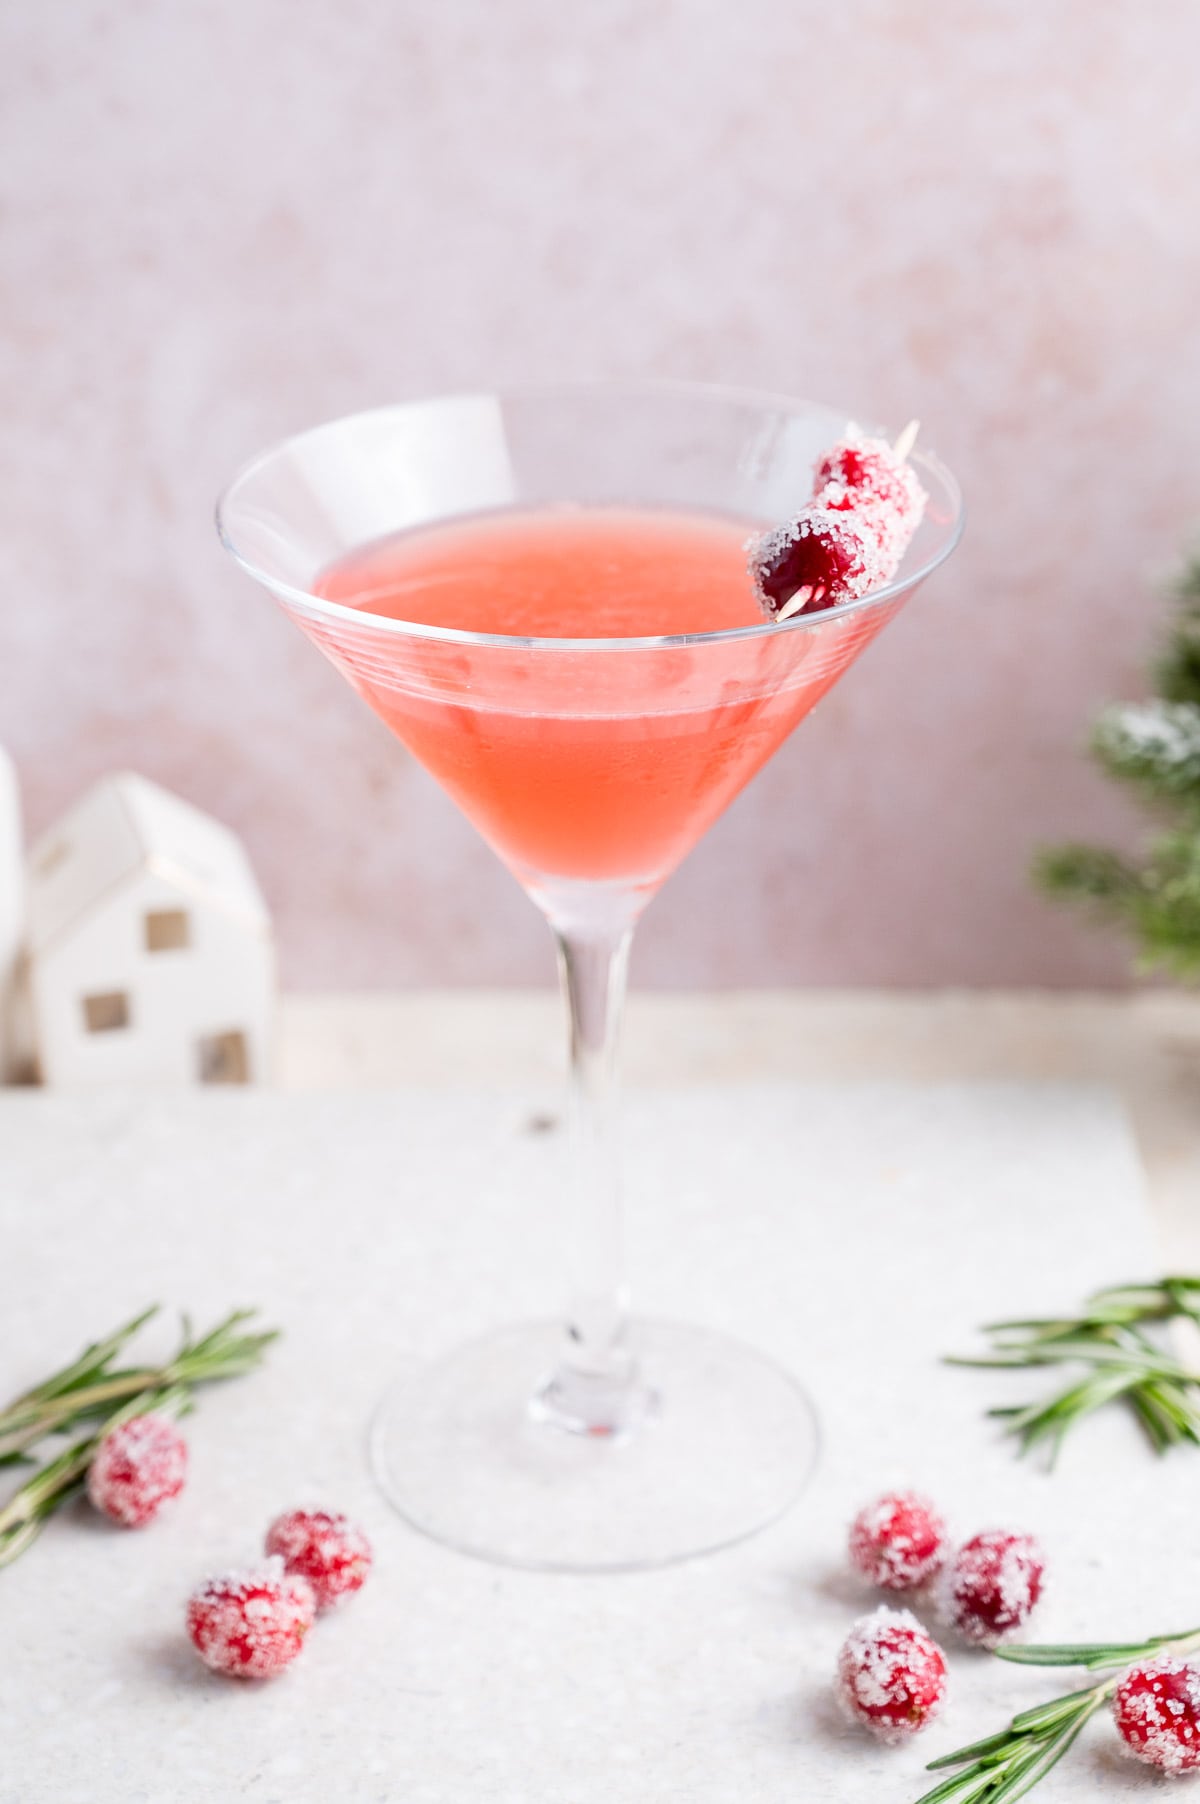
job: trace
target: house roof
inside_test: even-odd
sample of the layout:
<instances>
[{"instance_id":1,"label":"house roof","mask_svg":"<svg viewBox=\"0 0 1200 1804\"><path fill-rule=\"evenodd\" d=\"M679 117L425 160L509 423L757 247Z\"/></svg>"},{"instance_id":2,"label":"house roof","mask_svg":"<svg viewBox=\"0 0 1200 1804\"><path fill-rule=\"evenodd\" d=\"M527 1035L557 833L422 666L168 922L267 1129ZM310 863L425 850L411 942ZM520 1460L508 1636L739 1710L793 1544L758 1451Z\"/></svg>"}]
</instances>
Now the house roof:
<instances>
[{"instance_id":1,"label":"house roof","mask_svg":"<svg viewBox=\"0 0 1200 1804\"><path fill-rule=\"evenodd\" d=\"M269 913L241 843L231 831L195 807L148 780L129 772L106 778L92 788L39 841L30 855L28 901L30 950L40 952L105 903L112 893L143 871L149 871L197 905L208 906L241 919L249 930L266 934L270 927Z\"/></svg>"}]
</instances>

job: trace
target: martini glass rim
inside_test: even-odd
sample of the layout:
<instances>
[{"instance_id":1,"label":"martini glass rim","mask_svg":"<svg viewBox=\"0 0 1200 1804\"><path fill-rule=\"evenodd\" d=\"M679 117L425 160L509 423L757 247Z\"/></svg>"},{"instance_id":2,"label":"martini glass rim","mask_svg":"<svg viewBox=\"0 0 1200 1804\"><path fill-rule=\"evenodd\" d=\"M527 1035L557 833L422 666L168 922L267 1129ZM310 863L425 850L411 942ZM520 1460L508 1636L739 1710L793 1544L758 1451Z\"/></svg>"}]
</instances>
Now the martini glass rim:
<instances>
[{"instance_id":1,"label":"martini glass rim","mask_svg":"<svg viewBox=\"0 0 1200 1804\"><path fill-rule=\"evenodd\" d=\"M450 390L379 405L331 418L276 441L241 466L221 492L214 512L220 541L238 567L298 612L390 638L418 639L460 646L559 653L627 652L704 646L817 631L838 620L874 611L922 583L949 557L961 539L966 519L961 487L950 469L933 452L915 451L909 461L935 475L953 509L942 543L916 567L864 596L810 614L705 632L627 637L547 637L486 633L404 620L372 612L368 606L348 606L281 580L241 549L228 519L240 488L284 452L333 428L438 404L490 399L502 403L535 399L628 396L644 399L673 398L717 405L737 405L777 414L823 413L849 421L852 416L824 403L737 386L667 379L564 381L512 384L497 388ZM470 516L446 515L426 523L440 526ZM762 522L760 531L773 531L772 522Z\"/></svg>"}]
</instances>

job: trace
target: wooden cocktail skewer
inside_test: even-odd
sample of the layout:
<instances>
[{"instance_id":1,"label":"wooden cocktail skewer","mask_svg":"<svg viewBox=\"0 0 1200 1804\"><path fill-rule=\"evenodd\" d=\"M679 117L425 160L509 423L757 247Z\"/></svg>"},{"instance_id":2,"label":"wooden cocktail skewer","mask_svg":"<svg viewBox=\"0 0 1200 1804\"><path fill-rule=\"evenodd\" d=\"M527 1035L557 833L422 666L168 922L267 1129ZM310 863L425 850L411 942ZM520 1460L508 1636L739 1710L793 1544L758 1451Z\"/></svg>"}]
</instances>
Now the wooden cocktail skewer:
<instances>
[{"instance_id":1,"label":"wooden cocktail skewer","mask_svg":"<svg viewBox=\"0 0 1200 1804\"><path fill-rule=\"evenodd\" d=\"M824 585L802 585L790 598L776 616L776 623L783 622L806 607L810 600L824 595Z\"/></svg>"},{"instance_id":2,"label":"wooden cocktail skewer","mask_svg":"<svg viewBox=\"0 0 1200 1804\"><path fill-rule=\"evenodd\" d=\"M898 436L892 447L894 456L901 462L906 461L915 445L920 429L920 421L913 418Z\"/></svg>"}]
</instances>

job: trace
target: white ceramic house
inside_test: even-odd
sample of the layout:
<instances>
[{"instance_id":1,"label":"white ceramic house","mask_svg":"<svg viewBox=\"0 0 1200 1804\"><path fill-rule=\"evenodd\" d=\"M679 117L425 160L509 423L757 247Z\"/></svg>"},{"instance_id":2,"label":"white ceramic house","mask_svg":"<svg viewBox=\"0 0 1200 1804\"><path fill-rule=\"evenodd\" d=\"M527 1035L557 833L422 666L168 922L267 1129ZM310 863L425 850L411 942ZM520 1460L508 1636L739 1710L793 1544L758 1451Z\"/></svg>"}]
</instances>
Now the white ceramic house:
<instances>
[{"instance_id":1,"label":"white ceramic house","mask_svg":"<svg viewBox=\"0 0 1200 1804\"><path fill-rule=\"evenodd\" d=\"M66 1087L131 1084L251 1083L270 1076L276 987L274 946L269 915L244 850L234 833L179 798L141 777L123 773L97 784L34 848L28 870L28 992L40 1074L45 1084Z\"/></svg>"},{"instance_id":2,"label":"white ceramic house","mask_svg":"<svg viewBox=\"0 0 1200 1804\"><path fill-rule=\"evenodd\" d=\"M20 1063L18 1012L18 981L25 920L25 874L19 793L15 769L7 754L0 747L0 1083L16 1076Z\"/></svg>"}]
</instances>

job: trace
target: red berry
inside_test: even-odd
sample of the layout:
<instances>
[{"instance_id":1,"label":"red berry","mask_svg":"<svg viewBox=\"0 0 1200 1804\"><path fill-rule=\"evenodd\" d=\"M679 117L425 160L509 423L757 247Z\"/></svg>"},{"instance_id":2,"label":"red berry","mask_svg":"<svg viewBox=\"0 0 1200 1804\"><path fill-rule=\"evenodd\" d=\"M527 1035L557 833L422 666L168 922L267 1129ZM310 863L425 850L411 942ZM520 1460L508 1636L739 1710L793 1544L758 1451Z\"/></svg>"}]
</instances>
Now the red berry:
<instances>
[{"instance_id":1,"label":"red berry","mask_svg":"<svg viewBox=\"0 0 1200 1804\"><path fill-rule=\"evenodd\" d=\"M1200 1667L1167 1655L1134 1667L1122 1679L1115 1694L1112 1707L1117 1729L1130 1751L1141 1760L1170 1774L1200 1769Z\"/></svg>"},{"instance_id":2,"label":"red berry","mask_svg":"<svg viewBox=\"0 0 1200 1804\"><path fill-rule=\"evenodd\" d=\"M305 1578L311 1586L320 1608L328 1608L361 1588L371 1569L373 1556L368 1537L343 1514L321 1510L294 1510L278 1517L269 1528L265 1545L268 1554L281 1556L287 1570Z\"/></svg>"},{"instance_id":3,"label":"red berry","mask_svg":"<svg viewBox=\"0 0 1200 1804\"><path fill-rule=\"evenodd\" d=\"M188 1456L186 1443L176 1424L165 1416L153 1413L131 1418L115 1427L101 1440L88 1470L87 1493L93 1505L113 1520L129 1527L141 1527L152 1521L164 1506L184 1489Z\"/></svg>"},{"instance_id":4,"label":"red berry","mask_svg":"<svg viewBox=\"0 0 1200 1804\"><path fill-rule=\"evenodd\" d=\"M948 1604L951 1620L967 1640L992 1647L1023 1624L1038 1603L1043 1586L1046 1559L1038 1543L1031 1535L993 1531L977 1535L959 1549L948 1571Z\"/></svg>"},{"instance_id":5,"label":"red berry","mask_svg":"<svg viewBox=\"0 0 1200 1804\"><path fill-rule=\"evenodd\" d=\"M894 508L906 517L917 515L924 504L925 495L916 473L906 459L900 459L885 440L852 433L826 451L814 468L813 499L832 486L841 492L840 498L826 504L837 506L884 506Z\"/></svg>"},{"instance_id":6,"label":"red berry","mask_svg":"<svg viewBox=\"0 0 1200 1804\"><path fill-rule=\"evenodd\" d=\"M298 1655L315 1615L315 1599L311 1588L303 1578L285 1573L281 1561L274 1558L258 1569L210 1578L194 1591L187 1605L187 1631L201 1658L214 1670L236 1677L259 1678L277 1675Z\"/></svg>"},{"instance_id":7,"label":"red berry","mask_svg":"<svg viewBox=\"0 0 1200 1804\"><path fill-rule=\"evenodd\" d=\"M820 506L832 511L853 510L871 519L889 562L888 577L893 574L924 512L927 496L916 474L906 459L898 458L892 447L881 439L852 435L832 446L819 461L814 474L813 499Z\"/></svg>"},{"instance_id":8,"label":"red berry","mask_svg":"<svg viewBox=\"0 0 1200 1804\"><path fill-rule=\"evenodd\" d=\"M874 1584L886 1590L898 1592L918 1588L941 1569L947 1553L946 1524L931 1501L913 1492L898 1492L885 1495L863 1509L853 1521L849 1536L849 1554L853 1566Z\"/></svg>"},{"instance_id":9,"label":"red berry","mask_svg":"<svg viewBox=\"0 0 1200 1804\"><path fill-rule=\"evenodd\" d=\"M878 539L871 526L851 513L839 513L811 505L785 526L752 542L750 550L750 571L763 608L770 618L777 618L803 590L808 590L801 607L792 607L788 613L812 613L862 596L885 580L886 573Z\"/></svg>"},{"instance_id":10,"label":"red berry","mask_svg":"<svg viewBox=\"0 0 1200 1804\"><path fill-rule=\"evenodd\" d=\"M838 1692L851 1715L883 1740L897 1741L921 1731L939 1712L946 1689L946 1665L941 1651L910 1612L882 1608L856 1622L838 1657Z\"/></svg>"}]
</instances>

